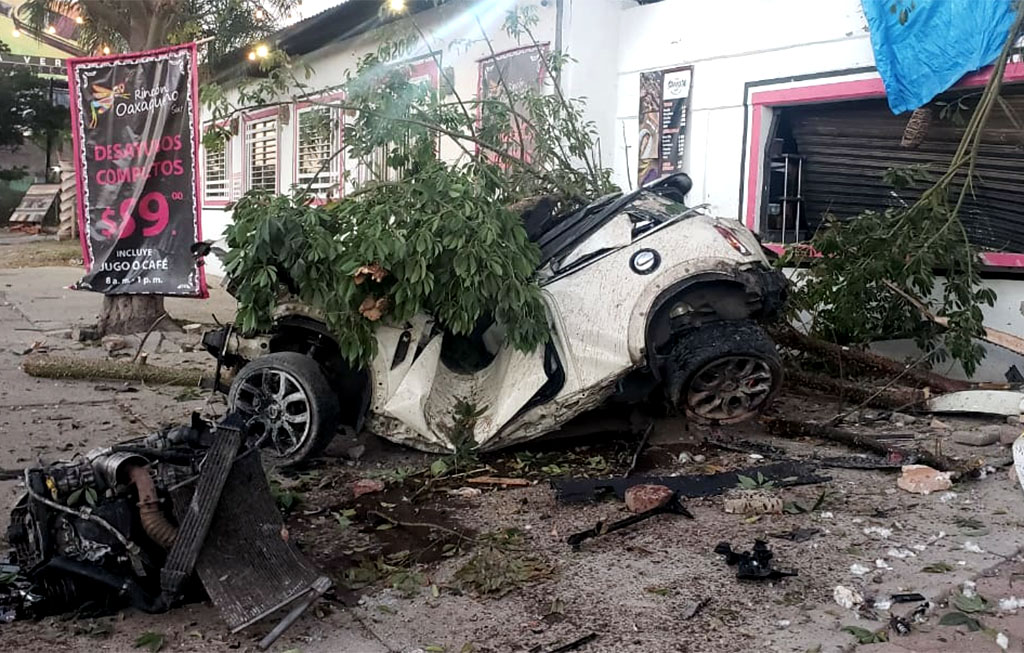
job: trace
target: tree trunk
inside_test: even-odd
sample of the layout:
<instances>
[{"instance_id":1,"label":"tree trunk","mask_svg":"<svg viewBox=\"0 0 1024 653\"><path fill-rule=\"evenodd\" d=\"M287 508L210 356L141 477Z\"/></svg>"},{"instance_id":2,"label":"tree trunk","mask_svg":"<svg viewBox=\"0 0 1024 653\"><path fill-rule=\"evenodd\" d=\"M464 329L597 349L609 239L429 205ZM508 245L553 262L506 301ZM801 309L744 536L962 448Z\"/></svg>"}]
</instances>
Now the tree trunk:
<instances>
[{"instance_id":1,"label":"tree trunk","mask_svg":"<svg viewBox=\"0 0 1024 653\"><path fill-rule=\"evenodd\" d=\"M145 295L105 295L102 309L98 322L98 330L101 335L114 334L125 334L145 332L165 313L163 296ZM169 325L174 324L168 319L163 321Z\"/></svg>"}]
</instances>

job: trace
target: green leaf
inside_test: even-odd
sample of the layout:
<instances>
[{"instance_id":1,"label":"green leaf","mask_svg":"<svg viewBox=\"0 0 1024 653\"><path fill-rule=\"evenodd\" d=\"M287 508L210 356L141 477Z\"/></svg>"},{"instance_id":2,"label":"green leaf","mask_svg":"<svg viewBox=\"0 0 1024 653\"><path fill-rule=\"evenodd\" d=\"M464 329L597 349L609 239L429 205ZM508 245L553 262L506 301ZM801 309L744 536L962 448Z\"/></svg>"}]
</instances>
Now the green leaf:
<instances>
[{"instance_id":1,"label":"green leaf","mask_svg":"<svg viewBox=\"0 0 1024 653\"><path fill-rule=\"evenodd\" d=\"M345 515L338 512L334 512L332 513L335 518L339 528L344 529L351 525L351 521L349 517Z\"/></svg>"},{"instance_id":2,"label":"green leaf","mask_svg":"<svg viewBox=\"0 0 1024 653\"><path fill-rule=\"evenodd\" d=\"M946 626L958 626L965 625L970 631L975 632L982 629L980 622L976 619L962 612L948 612L940 619L939 624Z\"/></svg>"},{"instance_id":3,"label":"green leaf","mask_svg":"<svg viewBox=\"0 0 1024 653\"><path fill-rule=\"evenodd\" d=\"M449 469L447 462L443 459L439 458L430 465L430 473L435 477L439 477L447 473Z\"/></svg>"},{"instance_id":4,"label":"green leaf","mask_svg":"<svg viewBox=\"0 0 1024 653\"><path fill-rule=\"evenodd\" d=\"M952 604L961 611L967 613L983 612L989 608L989 604L981 595L977 594L969 597L958 592L952 596Z\"/></svg>"},{"instance_id":5,"label":"green leaf","mask_svg":"<svg viewBox=\"0 0 1024 653\"><path fill-rule=\"evenodd\" d=\"M89 506L95 506L97 503L98 496L95 489L91 487L85 487L85 499Z\"/></svg>"},{"instance_id":6,"label":"green leaf","mask_svg":"<svg viewBox=\"0 0 1024 653\"><path fill-rule=\"evenodd\" d=\"M857 638L859 644L866 644L879 643L887 641L887 635L884 629L873 631L857 626L844 626L841 630L850 634Z\"/></svg>"},{"instance_id":7,"label":"green leaf","mask_svg":"<svg viewBox=\"0 0 1024 653\"><path fill-rule=\"evenodd\" d=\"M159 632L147 631L138 636L134 643L135 648L146 648L152 653L157 653L164 647L165 641L165 635Z\"/></svg>"},{"instance_id":8,"label":"green leaf","mask_svg":"<svg viewBox=\"0 0 1024 653\"><path fill-rule=\"evenodd\" d=\"M81 501L83 494L83 488L78 488L80 489L75 490L68 496L67 501L67 506L74 506L78 505Z\"/></svg>"}]
</instances>

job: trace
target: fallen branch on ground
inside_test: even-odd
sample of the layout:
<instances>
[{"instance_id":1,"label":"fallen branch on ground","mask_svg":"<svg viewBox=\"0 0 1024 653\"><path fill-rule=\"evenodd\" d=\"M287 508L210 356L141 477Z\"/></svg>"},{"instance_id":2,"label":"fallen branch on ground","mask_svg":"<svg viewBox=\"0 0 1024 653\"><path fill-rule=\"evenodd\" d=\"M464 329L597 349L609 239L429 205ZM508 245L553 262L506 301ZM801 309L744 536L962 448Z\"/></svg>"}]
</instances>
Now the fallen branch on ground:
<instances>
[{"instance_id":1,"label":"fallen branch on ground","mask_svg":"<svg viewBox=\"0 0 1024 653\"><path fill-rule=\"evenodd\" d=\"M772 329L772 335L778 345L795 349L817 356L826 361L833 362L841 361L843 365L852 367L863 373L887 379L900 373L909 384L924 387L929 387L940 392L955 392L970 389L969 383L948 378L928 371L913 369L907 370L907 366L901 363L870 352L842 346L815 338L802 333L788 326Z\"/></svg>"},{"instance_id":2,"label":"fallen branch on ground","mask_svg":"<svg viewBox=\"0 0 1024 653\"><path fill-rule=\"evenodd\" d=\"M795 420L778 417L766 417L761 420L770 434L785 437L811 437L839 443L852 448L868 451L890 457L904 464L923 464L942 471L951 471L961 475L974 471L977 466L974 462L960 460L918 449L910 450L889 446L871 436L853 432L814 422Z\"/></svg>"},{"instance_id":3,"label":"fallen branch on ground","mask_svg":"<svg viewBox=\"0 0 1024 653\"><path fill-rule=\"evenodd\" d=\"M794 387L814 389L861 403L865 406L887 409L900 409L923 403L927 398L923 390L894 388L880 389L853 381L840 380L823 374L813 373L787 366L785 372L785 381Z\"/></svg>"},{"instance_id":4,"label":"fallen branch on ground","mask_svg":"<svg viewBox=\"0 0 1024 653\"><path fill-rule=\"evenodd\" d=\"M110 379L132 381L160 385L198 386L207 381L213 382L208 374L200 370L176 367L172 368L118 361L99 359L89 359L52 355L36 355L24 360L21 367L24 372L34 377L64 379Z\"/></svg>"}]
</instances>

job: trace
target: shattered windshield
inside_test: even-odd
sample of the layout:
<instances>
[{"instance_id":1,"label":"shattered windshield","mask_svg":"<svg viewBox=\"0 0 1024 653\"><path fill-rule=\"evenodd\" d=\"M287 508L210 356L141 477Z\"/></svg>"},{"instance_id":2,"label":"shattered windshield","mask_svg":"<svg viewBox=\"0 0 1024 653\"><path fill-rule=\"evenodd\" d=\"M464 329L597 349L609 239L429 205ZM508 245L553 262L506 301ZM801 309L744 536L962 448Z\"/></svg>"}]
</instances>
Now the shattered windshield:
<instances>
[{"instance_id":1,"label":"shattered windshield","mask_svg":"<svg viewBox=\"0 0 1024 653\"><path fill-rule=\"evenodd\" d=\"M671 219L687 211L684 205L652 192L643 192L626 207L626 212L640 222L663 222Z\"/></svg>"}]
</instances>

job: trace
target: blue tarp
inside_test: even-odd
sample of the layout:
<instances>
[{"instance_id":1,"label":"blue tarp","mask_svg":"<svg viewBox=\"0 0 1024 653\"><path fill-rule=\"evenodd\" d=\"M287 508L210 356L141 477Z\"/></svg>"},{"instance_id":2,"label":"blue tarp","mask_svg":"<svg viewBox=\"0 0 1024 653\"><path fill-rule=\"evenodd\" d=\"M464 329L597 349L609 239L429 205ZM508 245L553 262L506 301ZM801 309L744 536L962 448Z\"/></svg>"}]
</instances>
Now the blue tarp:
<instances>
[{"instance_id":1,"label":"blue tarp","mask_svg":"<svg viewBox=\"0 0 1024 653\"><path fill-rule=\"evenodd\" d=\"M861 0L868 23L877 68L883 80L891 110L897 114L923 106L937 95L953 86L963 75L993 62L1000 52L1014 18L1012 0Z\"/></svg>"}]
</instances>

